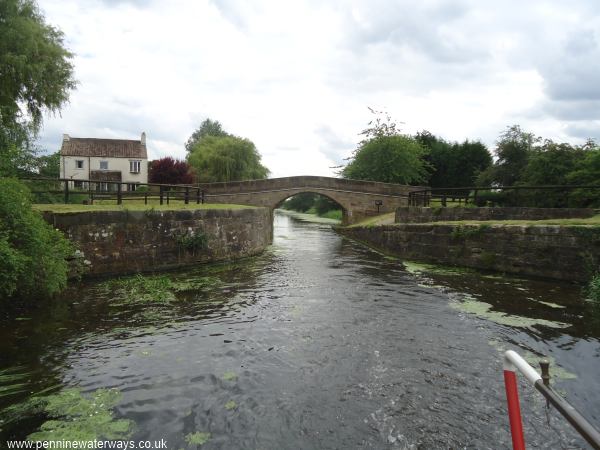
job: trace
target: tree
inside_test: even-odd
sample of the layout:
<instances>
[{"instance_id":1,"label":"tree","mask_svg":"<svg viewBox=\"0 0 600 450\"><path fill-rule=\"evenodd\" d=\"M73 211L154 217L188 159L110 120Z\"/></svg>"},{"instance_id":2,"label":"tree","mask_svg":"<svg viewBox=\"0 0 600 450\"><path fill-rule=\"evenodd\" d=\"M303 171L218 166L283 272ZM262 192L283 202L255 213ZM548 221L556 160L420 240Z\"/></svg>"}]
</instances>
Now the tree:
<instances>
[{"instance_id":1,"label":"tree","mask_svg":"<svg viewBox=\"0 0 600 450\"><path fill-rule=\"evenodd\" d=\"M292 210L300 212L306 212L315 206L315 204L319 195L314 193L310 193L300 193L293 196L288 199L282 204L282 208L288 210Z\"/></svg>"},{"instance_id":2,"label":"tree","mask_svg":"<svg viewBox=\"0 0 600 450\"><path fill-rule=\"evenodd\" d=\"M208 136L221 137L231 136L230 134L224 131L220 122L212 120L208 118L203 121L198 129L194 131L190 138L186 142L185 146L187 153L191 152L192 148L204 138Z\"/></svg>"},{"instance_id":3,"label":"tree","mask_svg":"<svg viewBox=\"0 0 600 450\"><path fill-rule=\"evenodd\" d=\"M545 140L543 145L534 148L529 156L527 164L523 170L520 179L518 180L519 184L532 185L564 185L569 184L568 177L571 172L578 166L579 161L583 160L585 156L585 152L582 148L574 147L566 143L557 144L550 140Z\"/></svg>"},{"instance_id":4,"label":"tree","mask_svg":"<svg viewBox=\"0 0 600 450\"><path fill-rule=\"evenodd\" d=\"M194 181L194 176L188 163L184 161L178 160L171 157L165 157L151 162L149 174L149 183L166 184L192 184Z\"/></svg>"},{"instance_id":5,"label":"tree","mask_svg":"<svg viewBox=\"0 0 600 450\"><path fill-rule=\"evenodd\" d=\"M396 125L387 114L368 108L377 117L369 123L370 127L359 133L365 137L360 143L350 159L349 163L339 172L344 178L406 184L420 183L426 180L430 166L424 159L428 151L415 138L400 133Z\"/></svg>"},{"instance_id":6,"label":"tree","mask_svg":"<svg viewBox=\"0 0 600 450\"><path fill-rule=\"evenodd\" d=\"M73 247L60 232L44 221L40 214L32 210L30 194L26 187L15 179L5 178L0 180L0 301L17 296L23 298L54 295L65 287L67 280L67 265L66 258L72 255Z\"/></svg>"},{"instance_id":7,"label":"tree","mask_svg":"<svg viewBox=\"0 0 600 450\"><path fill-rule=\"evenodd\" d=\"M44 112L56 113L67 101L69 92L76 86L73 77L72 54L64 48L62 32L46 23L33 0L1 0L0 5L0 276L0 298L51 295L66 287L67 273L66 258L72 255L72 247L62 234L44 221L40 215L32 211L29 190L15 179L2 177L13 176L24 170L35 169L34 149L32 143L41 125Z\"/></svg>"},{"instance_id":8,"label":"tree","mask_svg":"<svg viewBox=\"0 0 600 450\"><path fill-rule=\"evenodd\" d=\"M255 146L250 140L230 135L222 137L207 135L195 144L188 155L188 162L196 172L199 182L237 181L267 178L270 172L266 167L261 164L261 157Z\"/></svg>"},{"instance_id":9,"label":"tree","mask_svg":"<svg viewBox=\"0 0 600 450\"><path fill-rule=\"evenodd\" d=\"M73 66L70 61L73 55L64 48L62 32L46 23L33 0L3 0L0 5L0 84L0 176L7 176L16 173L18 169L30 164L34 152L32 142L40 127L44 112L56 112L67 102L69 91L76 86L73 76Z\"/></svg>"},{"instance_id":10,"label":"tree","mask_svg":"<svg viewBox=\"0 0 600 450\"><path fill-rule=\"evenodd\" d=\"M35 163L39 176L49 178L60 178L60 152L52 153L54 154L38 156Z\"/></svg>"},{"instance_id":11,"label":"tree","mask_svg":"<svg viewBox=\"0 0 600 450\"><path fill-rule=\"evenodd\" d=\"M517 125L513 125L501 134L495 151L497 158L496 163L480 174L477 181L479 185L493 185L512 186L522 177L522 173L526 166L535 146L540 140L540 138L531 133L525 132Z\"/></svg>"},{"instance_id":12,"label":"tree","mask_svg":"<svg viewBox=\"0 0 600 450\"><path fill-rule=\"evenodd\" d=\"M574 169L567 176L567 183L573 185L585 185L600 186L600 147L598 147L584 150L584 156L576 162ZM568 206L589 207L600 207L600 189L579 189L570 195L571 204Z\"/></svg>"}]
</instances>

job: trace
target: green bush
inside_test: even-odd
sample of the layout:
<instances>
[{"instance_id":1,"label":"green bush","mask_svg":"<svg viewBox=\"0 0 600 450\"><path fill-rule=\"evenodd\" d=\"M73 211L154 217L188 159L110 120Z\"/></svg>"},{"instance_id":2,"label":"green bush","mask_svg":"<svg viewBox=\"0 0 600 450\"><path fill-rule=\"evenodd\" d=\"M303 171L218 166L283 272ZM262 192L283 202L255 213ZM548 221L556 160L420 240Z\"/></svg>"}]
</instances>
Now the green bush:
<instances>
[{"instance_id":1,"label":"green bush","mask_svg":"<svg viewBox=\"0 0 600 450\"><path fill-rule=\"evenodd\" d=\"M41 296L51 296L66 287L68 269L66 259L72 255L74 250L70 242L58 231L44 221L40 215L32 210L30 192L22 183L14 179L0 179L0 301L12 297L27 298Z\"/></svg>"}]
</instances>

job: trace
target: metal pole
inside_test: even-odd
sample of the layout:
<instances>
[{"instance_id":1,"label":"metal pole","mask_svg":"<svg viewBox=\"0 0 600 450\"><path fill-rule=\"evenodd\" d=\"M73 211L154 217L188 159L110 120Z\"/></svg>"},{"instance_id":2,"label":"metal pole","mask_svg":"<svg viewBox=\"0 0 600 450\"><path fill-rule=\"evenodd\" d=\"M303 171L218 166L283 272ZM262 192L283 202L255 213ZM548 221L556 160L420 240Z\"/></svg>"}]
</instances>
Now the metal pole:
<instances>
[{"instance_id":1,"label":"metal pole","mask_svg":"<svg viewBox=\"0 0 600 450\"><path fill-rule=\"evenodd\" d=\"M185 188L184 199L184 204L189 204L189 187L186 186Z\"/></svg>"},{"instance_id":2,"label":"metal pole","mask_svg":"<svg viewBox=\"0 0 600 450\"><path fill-rule=\"evenodd\" d=\"M121 183L117 183L117 204L120 205L122 204L122 187Z\"/></svg>"},{"instance_id":3,"label":"metal pole","mask_svg":"<svg viewBox=\"0 0 600 450\"><path fill-rule=\"evenodd\" d=\"M600 432L593 427L574 407L569 404L561 397L549 387L544 385L543 381L541 379L535 382L534 386L567 420L594 449L600 449Z\"/></svg>"},{"instance_id":4,"label":"metal pole","mask_svg":"<svg viewBox=\"0 0 600 450\"><path fill-rule=\"evenodd\" d=\"M163 201L164 193L163 186L159 186L159 193L160 201L160 205L163 205Z\"/></svg>"},{"instance_id":5,"label":"metal pole","mask_svg":"<svg viewBox=\"0 0 600 450\"><path fill-rule=\"evenodd\" d=\"M196 188L196 203L199 204L200 204L200 189L198 188Z\"/></svg>"}]
</instances>

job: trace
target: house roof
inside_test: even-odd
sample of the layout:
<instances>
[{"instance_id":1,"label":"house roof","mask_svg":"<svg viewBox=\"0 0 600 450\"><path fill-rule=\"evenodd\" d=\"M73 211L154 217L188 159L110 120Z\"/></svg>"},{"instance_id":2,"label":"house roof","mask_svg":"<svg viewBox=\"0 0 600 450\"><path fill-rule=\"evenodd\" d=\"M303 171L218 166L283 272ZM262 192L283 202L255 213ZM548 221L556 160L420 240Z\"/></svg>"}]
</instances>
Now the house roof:
<instances>
[{"instance_id":1,"label":"house roof","mask_svg":"<svg viewBox=\"0 0 600 450\"><path fill-rule=\"evenodd\" d=\"M93 138L76 138L66 135L63 140L62 146L60 152L62 156L104 157L123 158L134 158L147 159L147 151L145 143L145 136L142 136L142 140L103 139Z\"/></svg>"}]
</instances>

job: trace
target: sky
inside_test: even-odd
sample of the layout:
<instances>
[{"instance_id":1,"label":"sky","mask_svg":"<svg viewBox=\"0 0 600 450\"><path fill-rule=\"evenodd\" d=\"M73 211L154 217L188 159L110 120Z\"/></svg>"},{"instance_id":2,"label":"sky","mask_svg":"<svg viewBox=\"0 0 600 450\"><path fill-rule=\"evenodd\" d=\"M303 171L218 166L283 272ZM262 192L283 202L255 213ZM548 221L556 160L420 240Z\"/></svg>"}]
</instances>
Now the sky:
<instances>
[{"instance_id":1,"label":"sky","mask_svg":"<svg viewBox=\"0 0 600 450\"><path fill-rule=\"evenodd\" d=\"M63 132L75 137L138 139L145 130L150 160L166 156L185 158L184 143L205 118L220 121L226 131L252 140L273 177L300 175L332 176L357 145L360 133L374 117L368 108L386 111L409 135L423 129L450 141L481 140L492 149L500 133L513 123L544 138L578 144L590 137L600 140L600 3L596 0L418 0L37 0L46 21L64 31L66 47L75 54L73 61L78 86L59 115L46 117L38 142L43 151L54 152L60 148Z\"/></svg>"}]
</instances>

